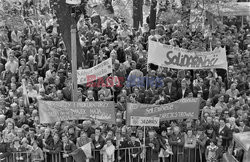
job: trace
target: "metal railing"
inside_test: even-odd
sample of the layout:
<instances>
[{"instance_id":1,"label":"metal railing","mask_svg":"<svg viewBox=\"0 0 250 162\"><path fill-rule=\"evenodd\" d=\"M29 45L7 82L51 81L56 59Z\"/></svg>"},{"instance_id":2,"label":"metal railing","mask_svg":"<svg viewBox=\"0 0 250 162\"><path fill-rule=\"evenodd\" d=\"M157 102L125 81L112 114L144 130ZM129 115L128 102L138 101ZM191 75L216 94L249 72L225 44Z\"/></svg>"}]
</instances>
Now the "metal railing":
<instances>
[{"instance_id":1,"label":"metal railing","mask_svg":"<svg viewBox=\"0 0 250 162\"><path fill-rule=\"evenodd\" d=\"M166 157L159 157L160 149L158 152L154 152L151 148L147 147L132 147L130 148L120 148L115 150L114 157L114 161L117 162L153 162L151 161L166 162L205 162L205 159L202 159L202 155L201 152L198 147L194 148L173 148L173 154L168 154L168 156ZM43 152L43 156L44 155L42 159L34 159L32 153L33 152L12 152L10 156L4 157L0 160L0 162L75 162L72 156L71 156L67 158L63 158L63 154L64 152L57 153ZM93 162L102 162L103 156L103 151L101 150L93 150L92 153L92 158L88 161ZM136 155L132 154L136 152L140 154Z\"/></svg>"}]
</instances>

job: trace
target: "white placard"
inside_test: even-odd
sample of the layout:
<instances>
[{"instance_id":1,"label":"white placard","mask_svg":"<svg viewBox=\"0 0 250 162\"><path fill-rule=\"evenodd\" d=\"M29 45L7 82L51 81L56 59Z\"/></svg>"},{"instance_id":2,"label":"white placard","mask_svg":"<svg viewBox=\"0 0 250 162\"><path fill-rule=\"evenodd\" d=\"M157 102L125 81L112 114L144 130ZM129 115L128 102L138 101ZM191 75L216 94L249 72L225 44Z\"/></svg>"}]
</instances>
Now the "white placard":
<instances>
[{"instance_id":1,"label":"white placard","mask_svg":"<svg viewBox=\"0 0 250 162\"><path fill-rule=\"evenodd\" d=\"M135 116L131 116L131 126L144 126L155 127L159 127L159 123L160 119L159 117L145 117Z\"/></svg>"},{"instance_id":2,"label":"white placard","mask_svg":"<svg viewBox=\"0 0 250 162\"><path fill-rule=\"evenodd\" d=\"M81 3L81 0L66 0L66 3L69 4L73 5L77 5Z\"/></svg>"}]
</instances>

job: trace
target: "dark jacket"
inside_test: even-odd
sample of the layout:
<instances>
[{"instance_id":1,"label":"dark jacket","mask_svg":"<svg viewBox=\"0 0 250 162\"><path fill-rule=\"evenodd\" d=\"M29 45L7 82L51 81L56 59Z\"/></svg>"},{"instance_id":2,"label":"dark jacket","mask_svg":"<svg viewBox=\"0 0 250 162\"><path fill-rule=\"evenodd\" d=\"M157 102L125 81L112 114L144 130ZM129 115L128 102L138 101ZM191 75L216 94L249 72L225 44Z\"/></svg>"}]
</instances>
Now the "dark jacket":
<instances>
[{"instance_id":1,"label":"dark jacket","mask_svg":"<svg viewBox=\"0 0 250 162\"><path fill-rule=\"evenodd\" d=\"M148 137L145 142L146 148L147 146L146 151L146 159L156 160L158 159L158 155L160 150L160 146L159 141L155 138L152 140L151 141ZM150 142L151 143L155 146L151 147L149 146Z\"/></svg>"},{"instance_id":2,"label":"dark jacket","mask_svg":"<svg viewBox=\"0 0 250 162\"><path fill-rule=\"evenodd\" d=\"M140 145L140 142L136 141L134 142L136 143L132 143L131 141L129 142L128 143L128 147L131 148L136 147L134 149L130 149L130 155L132 159L138 159L139 156L142 151L140 147L139 149ZM136 157L132 157L132 154L136 154Z\"/></svg>"},{"instance_id":3,"label":"dark jacket","mask_svg":"<svg viewBox=\"0 0 250 162\"><path fill-rule=\"evenodd\" d=\"M170 96L170 101L173 102L177 100L177 95L176 91L177 89L176 88L172 86L170 91L168 87L166 87L165 86L164 91L167 96Z\"/></svg>"},{"instance_id":4,"label":"dark jacket","mask_svg":"<svg viewBox=\"0 0 250 162\"><path fill-rule=\"evenodd\" d=\"M188 94L192 92L189 88L186 88L184 95L183 97L182 90L180 87L177 92L177 99L179 99L184 98L188 96Z\"/></svg>"},{"instance_id":5,"label":"dark jacket","mask_svg":"<svg viewBox=\"0 0 250 162\"><path fill-rule=\"evenodd\" d=\"M225 148L229 147L230 142L232 138L232 133L231 129L226 126L224 126L224 128L220 131L219 129L217 133L218 136L222 136L222 146Z\"/></svg>"},{"instance_id":6,"label":"dark jacket","mask_svg":"<svg viewBox=\"0 0 250 162\"><path fill-rule=\"evenodd\" d=\"M0 153L0 159L3 159L11 155L11 151L9 143L7 143L1 142L0 145L0 151L1 155ZM5 162L4 159L3 162Z\"/></svg>"},{"instance_id":7,"label":"dark jacket","mask_svg":"<svg viewBox=\"0 0 250 162\"><path fill-rule=\"evenodd\" d=\"M66 145L62 144L62 151L65 153L70 155L70 154L78 148L76 146L73 142L69 141ZM73 158L74 157L70 156L67 158L63 158L62 162L73 162Z\"/></svg>"},{"instance_id":8,"label":"dark jacket","mask_svg":"<svg viewBox=\"0 0 250 162\"><path fill-rule=\"evenodd\" d=\"M61 141L56 142L58 143L54 143L53 141L52 145L47 147L47 148L49 151L49 153L53 154L60 153L62 150L62 145L63 145Z\"/></svg>"}]
</instances>

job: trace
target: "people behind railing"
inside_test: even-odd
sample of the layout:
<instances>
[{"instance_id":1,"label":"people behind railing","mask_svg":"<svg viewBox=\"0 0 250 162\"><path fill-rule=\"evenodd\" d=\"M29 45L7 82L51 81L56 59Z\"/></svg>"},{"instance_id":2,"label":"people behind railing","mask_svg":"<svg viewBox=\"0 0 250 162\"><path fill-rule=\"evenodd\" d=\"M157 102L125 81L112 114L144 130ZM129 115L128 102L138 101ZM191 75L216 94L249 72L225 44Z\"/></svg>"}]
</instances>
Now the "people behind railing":
<instances>
[{"instance_id":1,"label":"people behind railing","mask_svg":"<svg viewBox=\"0 0 250 162\"><path fill-rule=\"evenodd\" d=\"M102 156L102 161L105 162L114 162L115 160L115 147L112 142L112 139L111 138L107 138L106 141L106 143L101 150L101 152L100 152Z\"/></svg>"},{"instance_id":2,"label":"people behind railing","mask_svg":"<svg viewBox=\"0 0 250 162\"><path fill-rule=\"evenodd\" d=\"M132 133L130 138L130 142L129 140L127 147L130 148L129 153L130 158L131 162L138 162L140 158L141 152L142 154L141 144L139 141L136 141L136 134L134 133Z\"/></svg>"}]
</instances>

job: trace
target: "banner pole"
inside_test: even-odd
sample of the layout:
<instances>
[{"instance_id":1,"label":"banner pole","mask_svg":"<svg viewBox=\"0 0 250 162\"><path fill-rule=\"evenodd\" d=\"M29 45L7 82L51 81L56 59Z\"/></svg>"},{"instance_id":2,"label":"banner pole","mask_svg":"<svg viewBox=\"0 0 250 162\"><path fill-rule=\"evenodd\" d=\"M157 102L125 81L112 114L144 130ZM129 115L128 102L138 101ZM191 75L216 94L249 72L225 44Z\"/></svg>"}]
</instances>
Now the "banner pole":
<instances>
[{"instance_id":1,"label":"banner pole","mask_svg":"<svg viewBox=\"0 0 250 162\"><path fill-rule=\"evenodd\" d=\"M143 148L143 162L146 162L146 142L145 144L146 138L146 128L145 130L146 126L144 126L144 134L143 143L144 147Z\"/></svg>"}]
</instances>

